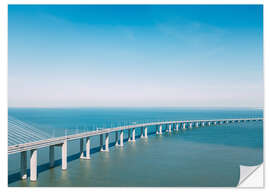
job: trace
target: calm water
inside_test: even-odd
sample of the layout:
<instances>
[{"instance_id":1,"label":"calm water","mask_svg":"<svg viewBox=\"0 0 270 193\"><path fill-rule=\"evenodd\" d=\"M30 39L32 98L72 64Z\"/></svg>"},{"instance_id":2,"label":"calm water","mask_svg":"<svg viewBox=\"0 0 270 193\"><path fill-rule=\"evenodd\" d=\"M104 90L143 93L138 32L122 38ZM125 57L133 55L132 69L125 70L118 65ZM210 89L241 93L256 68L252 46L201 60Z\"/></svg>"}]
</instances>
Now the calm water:
<instances>
[{"instance_id":1,"label":"calm water","mask_svg":"<svg viewBox=\"0 0 270 193\"><path fill-rule=\"evenodd\" d=\"M150 135L148 139L137 139L135 143L125 142L123 148L111 146L110 152L97 152L99 137L93 137L91 141L91 160L79 160L79 141L68 142L68 168L65 172L61 170L60 149L56 148L56 167L48 169L48 148L38 149L38 182L32 182L28 180L19 180L19 154L9 155L8 166L8 172L9 186L174 186L236 186L239 179L239 165L256 165L263 162L263 122L248 122L244 123L235 123L199 128L188 129L184 131L180 130L171 134L164 133L162 136ZM132 123L166 120L178 120L232 118L263 117L263 111L254 109L199 109L159 108L100 108L56 109L20 109L10 108L9 115L34 126L54 136L58 136L90 130ZM114 134L110 134L110 141L113 145ZM149 128L148 132L155 133L155 128ZM123 136L127 139L127 131Z\"/></svg>"}]
</instances>

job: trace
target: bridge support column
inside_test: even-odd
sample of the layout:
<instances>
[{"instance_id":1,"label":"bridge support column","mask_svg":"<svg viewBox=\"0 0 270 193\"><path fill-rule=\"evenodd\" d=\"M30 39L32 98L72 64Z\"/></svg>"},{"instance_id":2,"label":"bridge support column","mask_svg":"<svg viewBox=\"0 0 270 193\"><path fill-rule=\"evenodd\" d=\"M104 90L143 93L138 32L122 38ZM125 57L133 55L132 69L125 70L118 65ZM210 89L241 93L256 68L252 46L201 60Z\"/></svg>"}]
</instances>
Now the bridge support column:
<instances>
[{"instance_id":1,"label":"bridge support column","mask_svg":"<svg viewBox=\"0 0 270 193\"><path fill-rule=\"evenodd\" d=\"M103 140L103 134L100 134L100 151L104 151L103 145L104 147Z\"/></svg>"},{"instance_id":2,"label":"bridge support column","mask_svg":"<svg viewBox=\"0 0 270 193\"><path fill-rule=\"evenodd\" d=\"M49 146L49 154L50 168L53 168L54 166L54 145L50 145L52 146Z\"/></svg>"},{"instance_id":3,"label":"bridge support column","mask_svg":"<svg viewBox=\"0 0 270 193\"><path fill-rule=\"evenodd\" d=\"M159 128L159 134L162 135L162 125L160 125Z\"/></svg>"},{"instance_id":4,"label":"bridge support column","mask_svg":"<svg viewBox=\"0 0 270 193\"><path fill-rule=\"evenodd\" d=\"M147 127L145 127L144 130L144 138L148 138Z\"/></svg>"},{"instance_id":5,"label":"bridge support column","mask_svg":"<svg viewBox=\"0 0 270 193\"><path fill-rule=\"evenodd\" d=\"M83 138L80 138L80 157L81 159L84 158L83 146L84 146Z\"/></svg>"},{"instance_id":6,"label":"bridge support column","mask_svg":"<svg viewBox=\"0 0 270 193\"><path fill-rule=\"evenodd\" d=\"M197 128L199 127L199 123L197 121L195 124L196 129Z\"/></svg>"},{"instance_id":7,"label":"bridge support column","mask_svg":"<svg viewBox=\"0 0 270 193\"><path fill-rule=\"evenodd\" d=\"M27 151L24 151L20 153L21 158L20 156L21 162L20 160L21 174L21 179L26 179L27 177Z\"/></svg>"},{"instance_id":8,"label":"bridge support column","mask_svg":"<svg viewBox=\"0 0 270 193\"><path fill-rule=\"evenodd\" d=\"M124 135L124 131L122 129L120 132L120 147L123 147L123 143Z\"/></svg>"},{"instance_id":9,"label":"bridge support column","mask_svg":"<svg viewBox=\"0 0 270 193\"><path fill-rule=\"evenodd\" d=\"M182 125L182 129L185 130L186 128L186 123L183 123Z\"/></svg>"},{"instance_id":10,"label":"bridge support column","mask_svg":"<svg viewBox=\"0 0 270 193\"><path fill-rule=\"evenodd\" d=\"M118 131L116 131L115 134L115 146L119 146L119 144L118 139L119 141L118 136Z\"/></svg>"},{"instance_id":11,"label":"bridge support column","mask_svg":"<svg viewBox=\"0 0 270 193\"><path fill-rule=\"evenodd\" d=\"M143 135L143 129L145 128L141 127L140 139L141 138L145 137Z\"/></svg>"},{"instance_id":12,"label":"bridge support column","mask_svg":"<svg viewBox=\"0 0 270 193\"><path fill-rule=\"evenodd\" d=\"M86 137L86 155L85 159L90 159L90 137Z\"/></svg>"},{"instance_id":13,"label":"bridge support column","mask_svg":"<svg viewBox=\"0 0 270 193\"><path fill-rule=\"evenodd\" d=\"M128 140L130 143L131 139L131 129L128 129Z\"/></svg>"},{"instance_id":14,"label":"bridge support column","mask_svg":"<svg viewBox=\"0 0 270 193\"><path fill-rule=\"evenodd\" d=\"M158 131L159 127L160 126L156 125L156 135L160 134L159 133L159 129Z\"/></svg>"},{"instance_id":15,"label":"bridge support column","mask_svg":"<svg viewBox=\"0 0 270 193\"><path fill-rule=\"evenodd\" d=\"M64 140L64 143L62 145L62 170L66 170L67 168L67 140Z\"/></svg>"},{"instance_id":16,"label":"bridge support column","mask_svg":"<svg viewBox=\"0 0 270 193\"><path fill-rule=\"evenodd\" d=\"M193 126L191 121L189 124L189 128L192 129L192 125Z\"/></svg>"},{"instance_id":17,"label":"bridge support column","mask_svg":"<svg viewBox=\"0 0 270 193\"><path fill-rule=\"evenodd\" d=\"M214 125L216 125L216 121L215 120Z\"/></svg>"},{"instance_id":18,"label":"bridge support column","mask_svg":"<svg viewBox=\"0 0 270 193\"><path fill-rule=\"evenodd\" d=\"M201 122L201 126L204 127L205 123L206 122Z\"/></svg>"},{"instance_id":19,"label":"bridge support column","mask_svg":"<svg viewBox=\"0 0 270 193\"><path fill-rule=\"evenodd\" d=\"M135 142L135 128L132 128L132 141Z\"/></svg>"},{"instance_id":20,"label":"bridge support column","mask_svg":"<svg viewBox=\"0 0 270 193\"><path fill-rule=\"evenodd\" d=\"M171 133L171 129L172 125L170 123L168 126L168 132Z\"/></svg>"},{"instance_id":21,"label":"bridge support column","mask_svg":"<svg viewBox=\"0 0 270 193\"><path fill-rule=\"evenodd\" d=\"M179 125L177 122L175 126L175 131L178 131Z\"/></svg>"},{"instance_id":22,"label":"bridge support column","mask_svg":"<svg viewBox=\"0 0 270 193\"><path fill-rule=\"evenodd\" d=\"M36 181L37 179L37 151L38 150L34 149L32 151L31 149L30 164L30 180L32 181Z\"/></svg>"},{"instance_id":23,"label":"bridge support column","mask_svg":"<svg viewBox=\"0 0 270 193\"><path fill-rule=\"evenodd\" d=\"M106 133L105 136L105 150L103 151L109 152L109 133Z\"/></svg>"},{"instance_id":24,"label":"bridge support column","mask_svg":"<svg viewBox=\"0 0 270 193\"><path fill-rule=\"evenodd\" d=\"M208 126L212 125L211 124L210 120L208 123Z\"/></svg>"}]
</instances>

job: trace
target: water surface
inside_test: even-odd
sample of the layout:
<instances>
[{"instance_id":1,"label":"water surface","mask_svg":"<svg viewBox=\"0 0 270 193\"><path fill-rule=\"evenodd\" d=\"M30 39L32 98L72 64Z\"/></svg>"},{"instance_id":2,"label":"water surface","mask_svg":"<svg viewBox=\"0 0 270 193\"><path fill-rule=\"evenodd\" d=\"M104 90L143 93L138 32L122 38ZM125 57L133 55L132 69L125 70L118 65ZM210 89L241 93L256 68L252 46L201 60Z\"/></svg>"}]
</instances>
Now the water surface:
<instances>
[{"instance_id":1,"label":"water surface","mask_svg":"<svg viewBox=\"0 0 270 193\"><path fill-rule=\"evenodd\" d=\"M9 155L9 186L134 186L159 186L170 186L174 187L183 186L230 186L236 186L239 179L239 165L256 165L263 162L263 122L247 122L243 123L234 123L183 130L169 134L165 133L161 136L149 135L148 139L137 139L135 143L125 142L123 148L112 146L109 152L97 152L99 138L94 136L91 140L91 160L78 160L79 141L68 142L69 163L66 171L61 170L61 151L56 147L56 167L48 169L48 148L38 149L38 182L32 182L28 180L19 180L19 154ZM163 108L82 108L80 109L9 109L9 115L26 122L55 136L60 136L66 133L73 133L96 129L96 127L103 128L125 124L154 121L167 120L208 119L231 118L263 117L263 111L256 109L193 109ZM111 146L114 142L114 134L110 134ZM149 128L148 133L154 133L155 128ZM125 140L128 132L124 132ZM137 133L139 137L139 128Z\"/></svg>"}]
</instances>

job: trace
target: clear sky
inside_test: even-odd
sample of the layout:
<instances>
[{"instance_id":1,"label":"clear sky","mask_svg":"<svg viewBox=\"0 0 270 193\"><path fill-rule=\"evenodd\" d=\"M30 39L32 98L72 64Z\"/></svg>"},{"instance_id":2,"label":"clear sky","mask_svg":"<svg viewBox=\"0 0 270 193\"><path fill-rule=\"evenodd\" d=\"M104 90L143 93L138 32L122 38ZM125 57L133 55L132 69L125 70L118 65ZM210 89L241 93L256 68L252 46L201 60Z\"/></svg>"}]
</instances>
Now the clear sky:
<instances>
[{"instance_id":1,"label":"clear sky","mask_svg":"<svg viewBox=\"0 0 270 193\"><path fill-rule=\"evenodd\" d=\"M85 5L79 6L9 5L8 12L8 103L10 107L76 107L109 106L184 106L217 107L221 106L232 107L262 107L264 95L263 90L263 9L261 5L204 6L200 5L172 6L152 6L148 5L128 6L113 5L101 6Z\"/></svg>"}]
</instances>

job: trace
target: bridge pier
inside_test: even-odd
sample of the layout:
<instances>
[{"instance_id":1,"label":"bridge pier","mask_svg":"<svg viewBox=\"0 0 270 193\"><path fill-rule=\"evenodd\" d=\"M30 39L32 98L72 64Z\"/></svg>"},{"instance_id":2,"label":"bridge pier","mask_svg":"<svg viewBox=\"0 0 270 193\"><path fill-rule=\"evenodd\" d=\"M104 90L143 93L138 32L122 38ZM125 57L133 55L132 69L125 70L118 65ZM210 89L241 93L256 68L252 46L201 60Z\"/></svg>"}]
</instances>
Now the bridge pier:
<instances>
[{"instance_id":1,"label":"bridge pier","mask_svg":"<svg viewBox=\"0 0 270 193\"><path fill-rule=\"evenodd\" d=\"M169 124L168 127L168 132L171 133L171 126L173 125Z\"/></svg>"},{"instance_id":2,"label":"bridge pier","mask_svg":"<svg viewBox=\"0 0 270 193\"><path fill-rule=\"evenodd\" d=\"M175 126L175 131L176 131L180 130L177 128L179 128L179 124L177 123Z\"/></svg>"},{"instance_id":3,"label":"bridge pier","mask_svg":"<svg viewBox=\"0 0 270 193\"><path fill-rule=\"evenodd\" d=\"M123 147L123 145L124 133L122 129L120 132L120 147Z\"/></svg>"},{"instance_id":4,"label":"bridge pier","mask_svg":"<svg viewBox=\"0 0 270 193\"><path fill-rule=\"evenodd\" d=\"M86 157L83 159L90 159L90 137L86 137Z\"/></svg>"},{"instance_id":5,"label":"bridge pier","mask_svg":"<svg viewBox=\"0 0 270 193\"><path fill-rule=\"evenodd\" d=\"M66 170L67 168L67 140L64 140L64 143L62 145L62 170Z\"/></svg>"},{"instance_id":6,"label":"bridge pier","mask_svg":"<svg viewBox=\"0 0 270 193\"><path fill-rule=\"evenodd\" d=\"M131 129L128 129L128 140L130 143L131 139Z\"/></svg>"},{"instance_id":7,"label":"bridge pier","mask_svg":"<svg viewBox=\"0 0 270 193\"><path fill-rule=\"evenodd\" d=\"M20 156L21 162L20 160L21 174L21 179L26 179L27 177L27 151L24 151L20 153L21 158Z\"/></svg>"},{"instance_id":8,"label":"bridge pier","mask_svg":"<svg viewBox=\"0 0 270 193\"><path fill-rule=\"evenodd\" d=\"M189 128L192 129L192 125L193 126L191 121L189 124Z\"/></svg>"},{"instance_id":9,"label":"bridge pier","mask_svg":"<svg viewBox=\"0 0 270 193\"><path fill-rule=\"evenodd\" d=\"M205 126L205 122L201 122L201 126L204 127Z\"/></svg>"},{"instance_id":10,"label":"bridge pier","mask_svg":"<svg viewBox=\"0 0 270 193\"><path fill-rule=\"evenodd\" d=\"M103 134L100 134L100 151L104 151L104 147L102 146L104 146L103 141Z\"/></svg>"},{"instance_id":11,"label":"bridge pier","mask_svg":"<svg viewBox=\"0 0 270 193\"><path fill-rule=\"evenodd\" d=\"M182 125L182 129L185 130L186 128L186 123L183 123Z\"/></svg>"},{"instance_id":12,"label":"bridge pier","mask_svg":"<svg viewBox=\"0 0 270 193\"><path fill-rule=\"evenodd\" d=\"M156 135L160 134L159 133L159 127L160 126L156 125Z\"/></svg>"},{"instance_id":13,"label":"bridge pier","mask_svg":"<svg viewBox=\"0 0 270 193\"><path fill-rule=\"evenodd\" d=\"M49 154L50 168L53 168L54 166L54 148L55 146L54 145L50 145L49 148Z\"/></svg>"},{"instance_id":14,"label":"bridge pier","mask_svg":"<svg viewBox=\"0 0 270 193\"><path fill-rule=\"evenodd\" d=\"M118 136L118 131L116 131L115 134L115 146L119 146L119 142L117 141L119 141Z\"/></svg>"},{"instance_id":15,"label":"bridge pier","mask_svg":"<svg viewBox=\"0 0 270 193\"><path fill-rule=\"evenodd\" d=\"M143 127L141 127L140 138L141 138L145 137L143 135Z\"/></svg>"},{"instance_id":16,"label":"bridge pier","mask_svg":"<svg viewBox=\"0 0 270 193\"><path fill-rule=\"evenodd\" d=\"M211 124L210 120L208 123L208 126L212 125Z\"/></svg>"},{"instance_id":17,"label":"bridge pier","mask_svg":"<svg viewBox=\"0 0 270 193\"><path fill-rule=\"evenodd\" d=\"M105 150L103 151L109 152L109 133L106 133L105 136Z\"/></svg>"},{"instance_id":18,"label":"bridge pier","mask_svg":"<svg viewBox=\"0 0 270 193\"><path fill-rule=\"evenodd\" d=\"M195 124L196 129L197 128L199 127L199 123L197 121Z\"/></svg>"},{"instance_id":19,"label":"bridge pier","mask_svg":"<svg viewBox=\"0 0 270 193\"><path fill-rule=\"evenodd\" d=\"M147 127L145 127L144 130L144 138L148 138Z\"/></svg>"},{"instance_id":20,"label":"bridge pier","mask_svg":"<svg viewBox=\"0 0 270 193\"><path fill-rule=\"evenodd\" d=\"M215 120L214 125L216 125L216 121Z\"/></svg>"},{"instance_id":21,"label":"bridge pier","mask_svg":"<svg viewBox=\"0 0 270 193\"><path fill-rule=\"evenodd\" d=\"M83 147L84 143L83 142L83 138L80 138L80 158L82 159L84 156Z\"/></svg>"},{"instance_id":22,"label":"bridge pier","mask_svg":"<svg viewBox=\"0 0 270 193\"><path fill-rule=\"evenodd\" d=\"M80 159L90 159L90 137L86 137L85 140L86 138L86 156L84 156L83 145L84 147L84 141L83 143L84 138L80 138Z\"/></svg>"},{"instance_id":23,"label":"bridge pier","mask_svg":"<svg viewBox=\"0 0 270 193\"><path fill-rule=\"evenodd\" d=\"M30 160L30 180L32 181L36 181L37 179L37 151L36 149L32 149L31 151Z\"/></svg>"},{"instance_id":24,"label":"bridge pier","mask_svg":"<svg viewBox=\"0 0 270 193\"><path fill-rule=\"evenodd\" d=\"M135 136L135 128L132 128L132 141L135 142L136 141Z\"/></svg>"},{"instance_id":25,"label":"bridge pier","mask_svg":"<svg viewBox=\"0 0 270 193\"><path fill-rule=\"evenodd\" d=\"M159 134L162 135L162 125L160 125L159 128Z\"/></svg>"}]
</instances>

